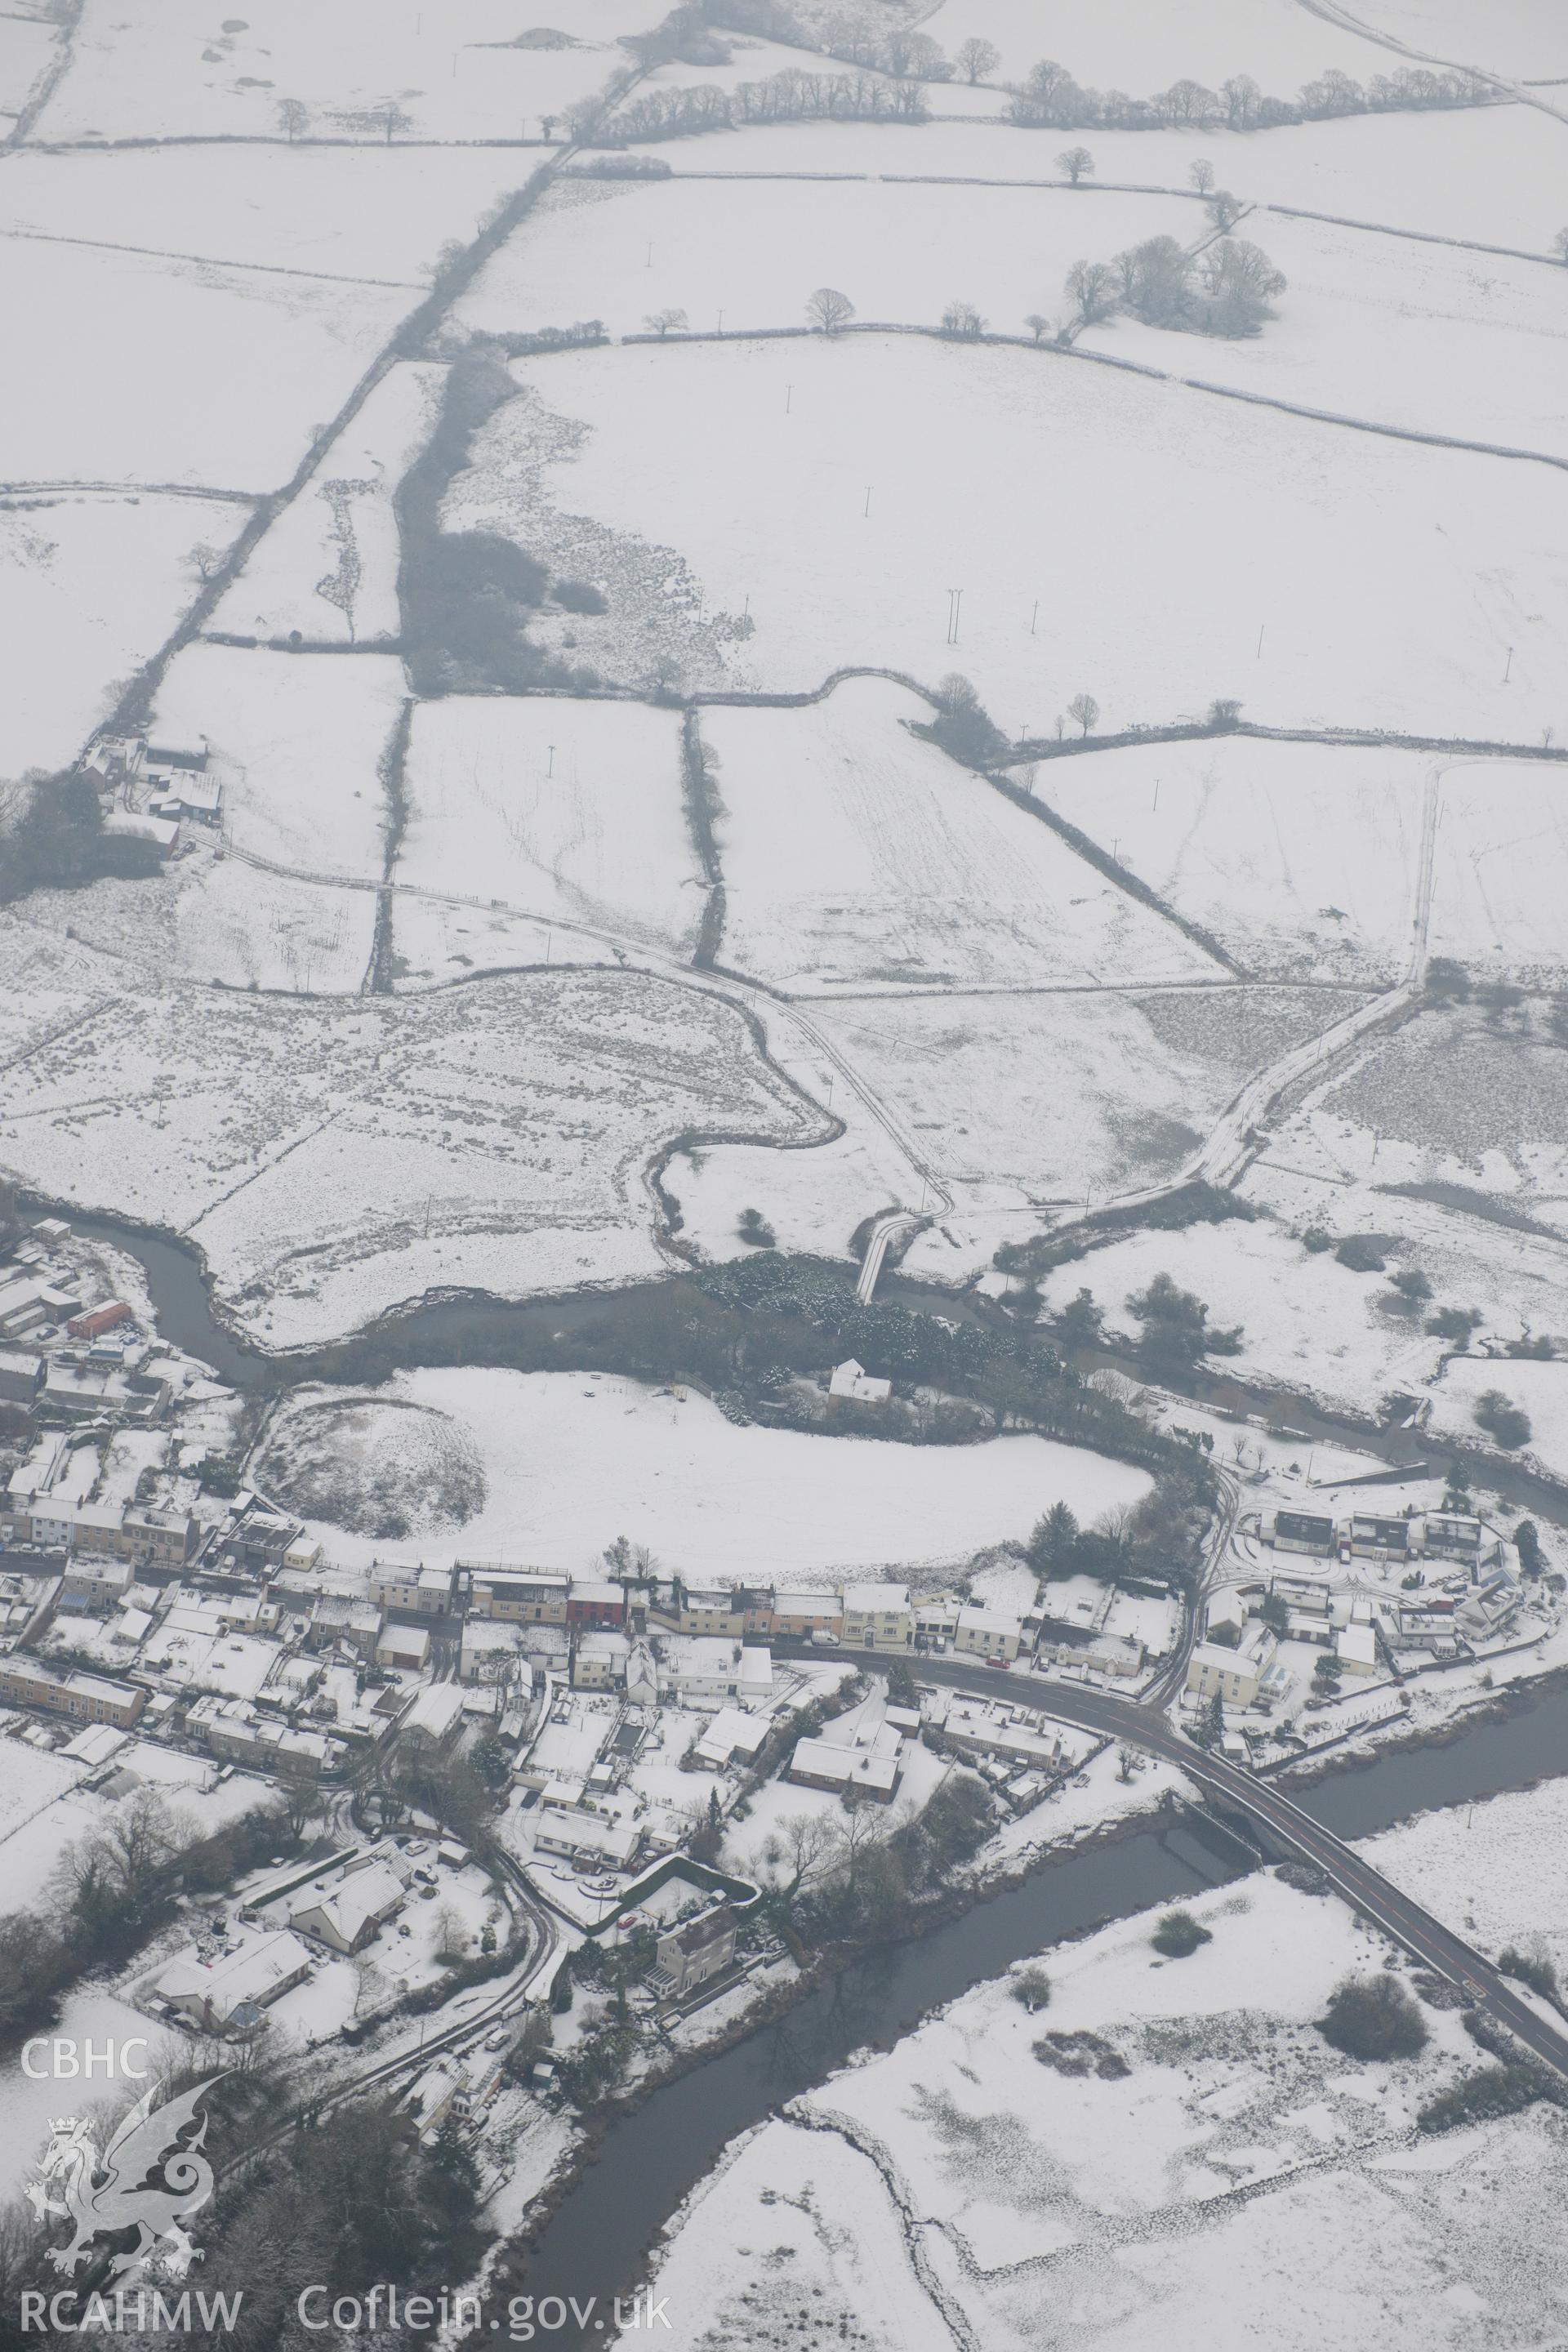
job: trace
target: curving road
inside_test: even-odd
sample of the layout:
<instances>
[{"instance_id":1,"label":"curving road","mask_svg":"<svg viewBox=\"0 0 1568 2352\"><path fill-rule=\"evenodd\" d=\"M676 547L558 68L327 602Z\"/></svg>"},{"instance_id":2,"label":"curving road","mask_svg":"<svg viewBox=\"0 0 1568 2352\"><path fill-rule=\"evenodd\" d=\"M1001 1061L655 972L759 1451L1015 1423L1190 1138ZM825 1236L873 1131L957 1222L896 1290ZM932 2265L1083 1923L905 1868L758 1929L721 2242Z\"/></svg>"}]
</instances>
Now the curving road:
<instances>
[{"instance_id":1,"label":"curving road","mask_svg":"<svg viewBox=\"0 0 1568 2352\"><path fill-rule=\"evenodd\" d=\"M1069 1685L1022 1686L1023 1677L1011 1675L1004 1685L994 1672L922 1657L917 1664L921 1679L1026 1706L1046 1717L1121 1741L1174 1763L1206 1792L1253 1819L1294 1854L1321 1870L1342 1897L1379 1925L1423 1965L1458 1987L1545 2064L1568 2079L1568 2023L1557 2028L1546 2021L1489 1960L1397 1887L1278 1788L1192 1743L1153 1706ZM872 1655L858 1663L873 1670L879 1662Z\"/></svg>"}]
</instances>

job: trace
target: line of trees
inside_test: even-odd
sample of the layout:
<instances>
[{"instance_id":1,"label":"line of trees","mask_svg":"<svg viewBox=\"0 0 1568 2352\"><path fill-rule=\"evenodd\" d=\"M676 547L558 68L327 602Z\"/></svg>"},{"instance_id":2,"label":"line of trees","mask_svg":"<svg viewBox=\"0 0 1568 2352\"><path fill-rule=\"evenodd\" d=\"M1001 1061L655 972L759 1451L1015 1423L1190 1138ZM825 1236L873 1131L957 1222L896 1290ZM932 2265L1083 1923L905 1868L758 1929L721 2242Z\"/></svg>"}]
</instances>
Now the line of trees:
<instances>
[{"instance_id":1,"label":"line of trees","mask_svg":"<svg viewBox=\"0 0 1568 2352\"><path fill-rule=\"evenodd\" d=\"M614 147L753 125L821 119L921 123L930 118L924 86L919 79L892 82L865 72L847 74L791 68L726 90L710 84L643 89L592 131L595 144Z\"/></svg>"},{"instance_id":2,"label":"line of trees","mask_svg":"<svg viewBox=\"0 0 1568 2352\"><path fill-rule=\"evenodd\" d=\"M1116 89L1102 91L1084 87L1058 62L1047 58L1036 64L1014 94L1008 118L1017 126L1069 130L1094 127L1131 130L1225 128L1244 131L1366 112L1472 107L1498 102L1500 92L1480 76L1460 69L1438 72L1417 67L1374 77L1365 87L1335 68L1303 85L1293 101L1266 95L1253 78L1244 74L1226 79L1216 91L1191 78L1181 78L1163 90L1141 100Z\"/></svg>"}]
</instances>

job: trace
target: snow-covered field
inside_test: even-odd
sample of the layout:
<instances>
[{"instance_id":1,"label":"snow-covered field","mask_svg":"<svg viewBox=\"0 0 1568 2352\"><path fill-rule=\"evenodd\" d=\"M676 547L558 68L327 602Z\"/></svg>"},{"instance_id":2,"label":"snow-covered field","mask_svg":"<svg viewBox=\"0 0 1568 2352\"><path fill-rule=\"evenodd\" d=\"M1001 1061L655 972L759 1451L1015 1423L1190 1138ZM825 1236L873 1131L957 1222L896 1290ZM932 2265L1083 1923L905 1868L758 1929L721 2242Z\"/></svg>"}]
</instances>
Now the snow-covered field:
<instances>
[{"instance_id":1,"label":"snow-covered field","mask_svg":"<svg viewBox=\"0 0 1568 2352\"><path fill-rule=\"evenodd\" d=\"M736 331L804 323L805 298L825 281L848 292L863 319L935 326L949 300L972 302L999 331L1026 334L1026 313L1057 310L1067 269L1084 251L1110 252L1161 234L1189 241L1204 226L1203 215L1178 198L1046 190L858 183L740 184L722 192L698 179L647 183L568 182L556 189L489 265L458 307L457 316L474 330L511 333L584 316L601 318L612 335L644 332L646 320L671 307L686 312L691 330ZM672 143L672 161L684 172L702 169L722 138Z\"/></svg>"},{"instance_id":2,"label":"snow-covered field","mask_svg":"<svg viewBox=\"0 0 1568 2352\"><path fill-rule=\"evenodd\" d=\"M48 317L49 333L29 339L27 365L8 399L5 465L9 479L33 482L94 481L146 490L174 484L257 493L277 488L295 471L314 431L333 415L419 293L394 287L340 283L18 237L0 242L0 305L10 318ZM114 351L114 398L103 397L103 353Z\"/></svg>"},{"instance_id":3,"label":"snow-covered field","mask_svg":"<svg viewBox=\"0 0 1568 2352\"><path fill-rule=\"evenodd\" d=\"M677 713L616 702L501 699L452 696L416 709L405 771L409 814L395 874L398 884L489 901L690 952L700 924L707 893L682 814L681 720ZM569 930L561 942L563 960L576 961L577 941Z\"/></svg>"},{"instance_id":4,"label":"snow-covered field","mask_svg":"<svg viewBox=\"0 0 1568 2352\"><path fill-rule=\"evenodd\" d=\"M1021 81L1039 57L1058 59L1079 84L1147 96L1187 77L1215 89L1227 78L1249 74L1269 95L1294 100L1300 84L1332 67L1362 79L1394 68L1386 50L1290 0L1058 0L1045 24L1033 0L946 0L921 26L951 56L967 37L977 36L993 43L1003 54L997 78Z\"/></svg>"},{"instance_id":5,"label":"snow-covered field","mask_svg":"<svg viewBox=\"0 0 1568 2352\"><path fill-rule=\"evenodd\" d=\"M725 963L792 989L930 988L1215 979L1224 969L1160 916L1126 898L1051 831L933 746L910 736L903 721L930 719L930 708L906 690L879 678L846 681L822 702L795 712L712 709L702 713L702 738L716 755L723 814L717 831L726 888Z\"/></svg>"},{"instance_id":6,"label":"snow-covered field","mask_svg":"<svg viewBox=\"0 0 1568 2352\"><path fill-rule=\"evenodd\" d=\"M1388 1947L1335 1900L1298 1895L1267 1876L1190 1904L1214 1938L1192 1958L1162 1963L1148 1943L1157 1916L1148 1912L1041 1955L1052 1984L1048 2008L1031 2016L1001 1979L964 1996L884 2054L867 2054L730 2149L679 2216L656 2279L692 2346L769 2336L804 2309L826 2336L945 2352L954 2339L1009 2352L1089 2345L1126 2352L1193 2345L1320 2352L1545 2342L1561 2313L1552 2220L1568 2178L1568 2151L1551 2111L1424 2144L1409 2137L1414 2110L1476 2057L1454 2014L1422 2009L1432 2039L1420 2058L1375 2068L1342 2058L1312 2029L1337 1980L1383 1965ZM1033 2054L1043 2036L1080 2034L1121 2063L1120 2078L1058 2073Z\"/></svg>"},{"instance_id":7,"label":"snow-covered field","mask_svg":"<svg viewBox=\"0 0 1568 2352\"><path fill-rule=\"evenodd\" d=\"M1172 1175L1188 1159L1247 1075L1351 1009L1338 993L1204 987L1155 994L1119 992L863 999L826 1007L815 1018L895 1111L920 1149L947 1175L1020 1188L1029 1199L1071 1210L1089 1199ZM919 1252L929 1262L937 1244L928 1235Z\"/></svg>"},{"instance_id":8,"label":"snow-covered field","mask_svg":"<svg viewBox=\"0 0 1568 2352\"><path fill-rule=\"evenodd\" d=\"M1433 1425L1445 1434L1475 1447L1494 1443L1481 1433L1474 1418L1474 1404L1486 1392L1497 1391L1527 1415L1531 1432L1519 1455L1538 1465L1557 1480L1568 1476L1568 1362L1461 1357L1450 1360L1433 1392ZM1561 1292L1550 1300L1544 1324L1550 1316L1552 1331L1559 1331L1563 1299Z\"/></svg>"},{"instance_id":9,"label":"snow-covered field","mask_svg":"<svg viewBox=\"0 0 1568 2352\"><path fill-rule=\"evenodd\" d=\"M641 1171L659 1143L689 1129L789 1137L814 1132L816 1119L762 1062L742 1017L712 996L636 974L565 973L482 982L423 999L309 1004L146 982L129 990L107 957L78 965L77 1025L35 1051L8 1086L0 1158L50 1193L171 1223L199 1240L221 1297L264 1343L288 1347L330 1339L427 1289L466 1286L517 1295L652 1273L660 1267Z\"/></svg>"},{"instance_id":10,"label":"snow-covered field","mask_svg":"<svg viewBox=\"0 0 1568 2352\"><path fill-rule=\"evenodd\" d=\"M423 146L414 158L380 144L352 147L211 142L62 153L21 150L6 158L8 226L16 234L201 257L205 261L341 278L395 281L411 308L447 238L468 238L504 195L525 182L537 158L479 148Z\"/></svg>"},{"instance_id":11,"label":"snow-covered field","mask_svg":"<svg viewBox=\"0 0 1568 2352\"><path fill-rule=\"evenodd\" d=\"M423 444L434 415L444 371L413 362L392 368L321 459L308 484L272 523L215 610L211 627L230 635L277 637L297 631L303 638L342 645L398 635L398 530L392 502L396 485Z\"/></svg>"},{"instance_id":12,"label":"snow-covered field","mask_svg":"<svg viewBox=\"0 0 1568 2352\"><path fill-rule=\"evenodd\" d=\"M1047 1306L1058 1311L1082 1287L1088 1287L1112 1327L1134 1334L1141 1328L1125 1303L1162 1271L1205 1302L1215 1327L1242 1329L1241 1351L1215 1368L1372 1407L1385 1390L1425 1378L1439 1359L1440 1342L1423 1337L1420 1317L1398 1317L1381 1303L1389 1297L1390 1272L1416 1260L1405 1247L1392 1251L1385 1275L1357 1273L1339 1264L1330 1251L1313 1255L1273 1220L1194 1226L1182 1233L1139 1233L1049 1275L1044 1287ZM1436 1280L1443 1272L1422 1252L1420 1260ZM1391 1214L1382 1230L1397 1233L1403 1221Z\"/></svg>"},{"instance_id":13,"label":"snow-covered field","mask_svg":"<svg viewBox=\"0 0 1568 2352\"><path fill-rule=\"evenodd\" d=\"M0 511L0 629L7 649L5 693L0 699L0 780L18 779L30 768L51 770L68 765L113 707L118 692L168 636L200 583L192 550L204 544L226 550L248 517L247 505L172 496L127 498L75 491L68 486L16 499Z\"/></svg>"},{"instance_id":14,"label":"snow-covered field","mask_svg":"<svg viewBox=\"0 0 1568 2352\"><path fill-rule=\"evenodd\" d=\"M372 654L351 661L330 656L247 651L198 644L185 648L171 665L158 691L156 726L183 739L205 739L224 780L224 836L236 848L310 875L373 880L381 877L387 810L382 764L387 756L405 692L401 663Z\"/></svg>"},{"instance_id":15,"label":"snow-covered field","mask_svg":"<svg viewBox=\"0 0 1568 2352\"><path fill-rule=\"evenodd\" d=\"M1367 27L1422 55L1442 57L1492 74L1548 82L1568 76L1568 29L1552 0L1492 0L1479 16L1465 0L1357 0L1356 16ZM1548 100L1555 103L1555 92L1547 90Z\"/></svg>"},{"instance_id":16,"label":"snow-covered field","mask_svg":"<svg viewBox=\"0 0 1568 2352\"><path fill-rule=\"evenodd\" d=\"M627 61L616 38L658 21L651 0L571 0L568 47L520 47L518 11L505 0L451 0L423 9L385 0L339 0L326 16L309 0L252 0L247 19L231 18L220 33L212 10L190 0L85 0L74 66L42 118L40 134L52 140L161 135L280 137L279 104L292 97L310 111L305 136L384 140L389 100L405 120L393 125L394 138L515 142L541 137L541 118L592 95Z\"/></svg>"},{"instance_id":17,"label":"snow-covered field","mask_svg":"<svg viewBox=\"0 0 1568 2352\"><path fill-rule=\"evenodd\" d=\"M21 111L36 84L52 63L55 54L56 29L49 23L19 13L0 20L0 118L14 117Z\"/></svg>"},{"instance_id":18,"label":"snow-covered field","mask_svg":"<svg viewBox=\"0 0 1568 2352\"><path fill-rule=\"evenodd\" d=\"M1419 850L1424 782L1432 760L1394 750L1223 740L1120 749L1088 758L1039 762L1032 772L1035 793L1185 917L1215 935L1246 968L1260 975L1394 985L1408 958Z\"/></svg>"},{"instance_id":19,"label":"snow-covered field","mask_svg":"<svg viewBox=\"0 0 1568 2352\"><path fill-rule=\"evenodd\" d=\"M1568 273L1560 268L1267 213L1251 213L1238 224L1237 235L1259 245L1288 282L1271 320L1256 338L1228 342L1170 333L1125 318L1085 334L1079 346L1130 358L1181 376L1398 428L1564 457L1568 449L1560 391L1568 331ZM1093 245L1094 258L1110 259L1121 241L1116 225L1109 222Z\"/></svg>"},{"instance_id":20,"label":"snow-covered field","mask_svg":"<svg viewBox=\"0 0 1568 2352\"><path fill-rule=\"evenodd\" d=\"M1343 117L1260 134L1223 130L1093 131L1087 134L1100 184L1180 192L1189 189L1190 165L1200 157L1213 163L1217 183L1254 204L1296 207L1442 237L1476 240L1549 256L1555 218L1541 195L1558 163L1563 126L1535 107L1521 105L1462 110ZM718 135L659 142L644 150L681 174L832 173L906 179L913 175L1001 182L1059 182L1064 133L1053 128L940 121L913 131L905 125L837 121L755 125ZM1078 192L1087 206L1100 200L1088 181ZM1192 236L1200 218L1191 198Z\"/></svg>"},{"instance_id":21,"label":"snow-covered field","mask_svg":"<svg viewBox=\"0 0 1568 2352\"><path fill-rule=\"evenodd\" d=\"M628 568L650 547L691 567L710 611L750 614L755 633L741 641L699 631L737 684L813 688L847 661L894 667L929 681L961 665L1005 732L1048 730L1076 693L1092 694L1109 728L1200 713L1215 695L1238 695L1277 721L1405 726L1424 733L1516 736L1558 721L1555 637L1568 587L1558 522L1568 488L1556 472L1390 441L1233 403L1058 355L870 335L762 343L603 349L518 365L534 397L506 405L475 441L476 463L447 500L448 528L500 529L548 561L581 515L624 547ZM948 622L954 587L963 591L955 651ZM593 625L581 633L586 658L597 659Z\"/></svg>"},{"instance_id":22,"label":"snow-covered field","mask_svg":"<svg viewBox=\"0 0 1568 2352\"><path fill-rule=\"evenodd\" d=\"M609 1375L521 1374L500 1370L429 1369L396 1376L388 1395L447 1415L468 1436L484 1469L489 1496L479 1513L439 1539L445 1557L519 1560L585 1574L618 1535L649 1546L668 1572L802 1584L835 1568L852 1574L885 1563L906 1579L915 1566L945 1567L995 1541L1022 1535L1059 1497L1086 1523L1147 1491L1144 1472L1034 1436L1009 1436L956 1449L733 1426L700 1394L675 1395ZM433 1540L371 1543L323 1528L335 1558L432 1558Z\"/></svg>"},{"instance_id":23,"label":"snow-covered field","mask_svg":"<svg viewBox=\"0 0 1568 2352\"><path fill-rule=\"evenodd\" d=\"M1506 1792L1479 1805L1437 1809L1358 1844L1368 1862L1424 1906L1448 1919L1494 1958L1509 1945L1552 1960L1561 1977L1568 1977L1568 1780L1545 1780L1533 1789Z\"/></svg>"}]
</instances>

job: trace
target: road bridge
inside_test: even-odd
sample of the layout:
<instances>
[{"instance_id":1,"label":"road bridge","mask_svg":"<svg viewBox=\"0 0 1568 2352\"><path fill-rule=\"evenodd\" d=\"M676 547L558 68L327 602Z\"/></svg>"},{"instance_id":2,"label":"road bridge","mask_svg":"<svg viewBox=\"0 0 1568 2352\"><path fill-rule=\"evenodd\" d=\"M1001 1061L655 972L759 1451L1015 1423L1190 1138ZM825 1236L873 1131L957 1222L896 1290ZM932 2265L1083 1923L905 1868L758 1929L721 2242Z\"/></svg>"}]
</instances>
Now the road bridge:
<instances>
[{"instance_id":1,"label":"road bridge","mask_svg":"<svg viewBox=\"0 0 1568 2352\"><path fill-rule=\"evenodd\" d=\"M1424 1966L1461 1990L1542 2063L1568 2079L1568 2024L1550 2024L1489 1961L1402 1891L1279 1789L1241 1767L1196 1746L1153 1706L1081 1687L1012 1675L1005 1682L993 1671L924 1657L906 1660L923 1680L955 1686L993 1700L1001 1696L1051 1719L1115 1739L1177 1765L1206 1794L1249 1817L1295 1856L1318 1867L1346 1901L1376 1923ZM857 1662L872 1670L886 1663L872 1654Z\"/></svg>"}]
</instances>

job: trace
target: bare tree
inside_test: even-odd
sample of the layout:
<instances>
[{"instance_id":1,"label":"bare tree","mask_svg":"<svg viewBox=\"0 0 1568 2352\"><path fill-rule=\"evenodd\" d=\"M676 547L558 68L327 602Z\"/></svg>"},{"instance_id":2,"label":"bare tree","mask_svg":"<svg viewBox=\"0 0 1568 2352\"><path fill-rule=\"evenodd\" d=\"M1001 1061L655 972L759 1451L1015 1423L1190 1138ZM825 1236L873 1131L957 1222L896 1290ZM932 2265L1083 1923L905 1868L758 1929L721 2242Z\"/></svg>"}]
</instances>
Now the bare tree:
<instances>
[{"instance_id":1,"label":"bare tree","mask_svg":"<svg viewBox=\"0 0 1568 2352\"><path fill-rule=\"evenodd\" d=\"M435 1954L439 1960L450 1964L463 1958L468 1949L469 1937L457 1909L451 1904L443 1904L438 1908L433 1922Z\"/></svg>"},{"instance_id":2,"label":"bare tree","mask_svg":"<svg viewBox=\"0 0 1568 2352\"><path fill-rule=\"evenodd\" d=\"M1215 187L1215 180L1214 166L1208 160L1200 158L1194 161L1189 169L1188 176L1190 184L1201 196L1207 197Z\"/></svg>"},{"instance_id":3,"label":"bare tree","mask_svg":"<svg viewBox=\"0 0 1568 2352\"><path fill-rule=\"evenodd\" d=\"M294 143L298 135L308 128L310 118L308 108L300 100L289 98L279 101L277 110L280 125L286 131L289 143Z\"/></svg>"},{"instance_id":4,"label":"bare tree","mask_svg":"<svg viewBox=\"0 0 1568 2352\"><path fill-rule=\"evenodd\" d=\"M209 578L221 562L220 552L206 542L198 542L191 551L191 561L203 580Z\"/></svg>"},{"instance_id":5,"label":"bare tree","mask_svg":"<svg viewBox=\"0 0 1568 2352\"><path fill-rule=\"evenodd\" d=\"M1210 332L1232 338L1254 334L1270 314L1270 299L1285 290L1287 280L1260 248L1247 239L1226 237L1215 243L1202 257L1200 268L1206 301L1198 313L1198 323Z\"/></svg>"},{"instance_id":6,"label":"bare tree","mask_svg":"<svg viewBox=\"0 0 1568 2352\"><path fill-rule=\"evenodd\" d=\"M1024 322L1030 330L1036 342L1038 343L1049 328L1051 322L1046 316L1037 313L1031 313L1026 316Z\"/></svg>"},{"instance_id":7,"label":"bare tree","mask_svg":"<svg viewBox=\"0 0 1568 2352\"><path fill-rule=\"evenodd\" d=\"M413 118L395 101L386 101L374 110L374 118L384 130L386 143L390 146L396 133L405 132L414 127Z\"/></svg>"},{"instance_id":8,"label":"bare tree","mask_svg":"<svg viewBox=\"0 0 1568 2352\"><path fill-rule=\"evenodd\" d=\"M967 339L977 339L984 333L986 321L974 306L966 302L953 301L949 304L942 314L942 325L944 334Z\"/></svg>"},{"instance_id":9,"label":"bare tree","mask_svg":"<svg viewBox=\"0 0 1568 2352\"><path fill-rule=\"evenodd\" d=\"M685 331L688 327L688 315L683 309L668 308L645 317L645 326L664 339L669 331Z\"/></svg>"},{"instance_id":10,"label":"bare tree","mask_svg":"<svg viewBox=\"0 0 1568 2352\"><path fill-rule=\"evenodd\" d=\"M1261 108L1263 95L1259 86L1250 76L1241 75L1226 80L1221 87L1220 96L1224 103L1227 126L1233 129L1246 131L1256 127Z\"/></svg>"},{"instance_id":11,"label":"bare tree","mask_svg":"<svg viewBox=\"0 0 1568 2352\"><path fill-rule=\"evenodd\" d=\"M1244 210L1240 201L1230 191L1217 190L1209 196L1206 206L1208 215L1215 228L1222 235L1227 234Z\"/></svg>"},{"instance_id":12,"label":"bare tree","mask_svg":"<svg viewBox=\"0 0 1568 2352\"><path fill-rule=\"evenodd\" d=\"M1094 159L1090 152L1085 147L1079 145L1059 152L1055 159L1058 169L1068 178L1072 185L1077 186L1087 176L1091 176L1095 170Z\"/></svg>"},{"instance_id":13,"label":"bare tree","mask_svg":"<svg viewBox=\"0 0 1568 2352\"><path fill-rule=\"evenodd\" d=\"M800 1897L832 1870L837 1861L840 1843L838 1825L828 1814L800 1814L785 1817L762 1848L766 1903L777 1915L792 1917Z\"/></svg>"},{"instance_id":14,"label":"bare tree","mask_svg":"<svg viewBox=\"0 0 1568 2352\"><path fill-rule=\"evenodd\" d=\"M836 332L855 316L855 306L845 294L834 289L823 286L810 296L805 306L807 318L814 326L828 335Z\"/></svg>"},{"instance_id":15,"label":"bare tree","mask_svg":"<svg viewBox=\"0 0 1568 2352\"><path fill-rule=\"evenodd\" d=\"M973 85L994 72L1000 62L1000 53L988 40L972 36L960 45L955 53L955 62L970 85Z\"/></svg>"},{"instance_id":16,"label":"bare tree","mask_svg":"<svg viewBox=\"0 0 1568 2352\"><path fill-rule=\"evenodd\" d=\"M1079 724L1082 736L1086 738L1098 720L1100 714L1100 706L1091 695L1081 693L1073 698L1068 706L1068 715Z\"/></svg>"},{"instance_id":17,"label":"bare tree","mask_svg":"<svg viewBox=\"0 0 1568 2352\"><path fill-rule=\"evenodd\" d=\"M1066 280L1066 291L1076 306L1079 321L1084 325L1093 324L1110 315L1117 307L1120 292L1117 272L1110 264L1079 259L1072 265Z\"/></svg>"},{"instance_id":18,"label":"bare tree","mask_svg":"<svg viewBox=\"0 0 1568 2352\"><path fill-rule=\"evenodd\" d=\"M1553 240L1552 248L1557 257L1564 266L1568 266L1568 226L1558 231Z\"/></svg>"}]
</instances>

